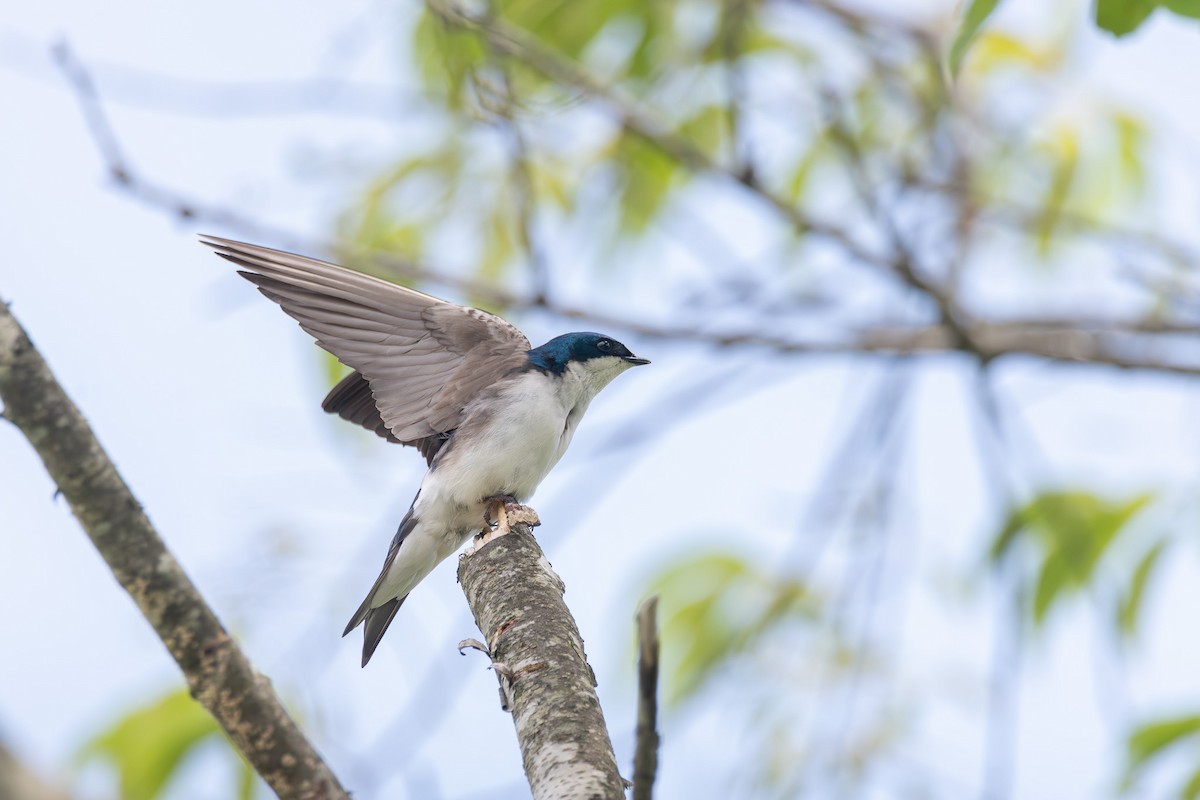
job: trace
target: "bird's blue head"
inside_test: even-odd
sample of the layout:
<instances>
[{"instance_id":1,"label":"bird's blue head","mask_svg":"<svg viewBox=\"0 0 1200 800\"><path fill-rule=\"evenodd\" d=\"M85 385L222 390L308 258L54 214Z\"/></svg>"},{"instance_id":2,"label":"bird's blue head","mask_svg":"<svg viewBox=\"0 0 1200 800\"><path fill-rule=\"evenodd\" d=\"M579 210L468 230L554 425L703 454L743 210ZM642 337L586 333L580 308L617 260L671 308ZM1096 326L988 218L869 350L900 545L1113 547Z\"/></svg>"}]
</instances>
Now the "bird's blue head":
<instances>
[{"instance_id":1,"label":"bird's blue head","mask_svg":"<svg viewBox=\"0 0 1200 800\"><path fill-rule=\"evenodd\" d=\"M528 354L529 363L535 368L554 375L561 375L572 362L588 362L600 359L613 359L623 367L648 364L648 359L635 357L628 348L613 338L602 334L591 332L572 332L555 337L539 347L531 349Z\"/></svg>"}]
</instances>

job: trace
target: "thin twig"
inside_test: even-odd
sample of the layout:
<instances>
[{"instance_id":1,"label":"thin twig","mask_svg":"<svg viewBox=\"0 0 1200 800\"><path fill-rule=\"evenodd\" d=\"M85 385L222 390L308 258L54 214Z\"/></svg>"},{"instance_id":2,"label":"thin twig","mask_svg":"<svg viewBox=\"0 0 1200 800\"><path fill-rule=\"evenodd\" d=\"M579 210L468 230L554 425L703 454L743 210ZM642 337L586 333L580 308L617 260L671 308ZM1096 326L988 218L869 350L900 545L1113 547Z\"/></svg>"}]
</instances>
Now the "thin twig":
<instances>
[{"instance_id":1,"label":"thin twig","mask_svg":"<svg viewBox=\"0 0 1200 800\"><path fill-rule=\"evenodd\" d=\"M105 164L114 180L122 184L129 179L125 166L127 162L114 131L104 111L90 73L76 57L68 41L64 39L55 44L52 50L53 57L75 92L92 138L100 150Z\"/></svg>"},{"instance_id":2,"label":"thin twig","mask_svg":"<svg viewBox=\"0 0 1200 800\"><path fill-rule=\"evenodd\" d=\"M893 215L887 212L874 189L874 182L868 174L865 159L857 141L847 126L835 99L827 94L825 100L830 138L839 148L843 155L860 201L886 236L894 254L892 269L907 285L934 300L940 320L952 337L955 348L969 352L985 363L993 356L973 336L970 327L964 320L964 312L959 307L951 285L941 286L921 273L912 250L899 228Z\"/></svg>"},{"instance_id":3,"label":"thin twig","mask_svg":"<svg viewBox=\"0 0 1200 800\"><path fill-rule=\"evenodd\" d=\"M733 169L737 174L753 175L755 167L752 140L747 131L745 108L748 83L745 74L746 67L742 57L742 46L749 9L749 0L724 0L722 6L721 41L726 98L729 114L729 122L732 158L734 163Z\"/></svg>"},{"instance_id":4,"label":"thin twig","mask_svg":"<svg viewBox=\"0 0 1200 800\"><path fill-rule=\"evenodd\" d=\"M633 800L651 800L657 771L660 736L657 728L659 656L660 645L657 620L658 596L654 595L645 600L638 609L637 618L639 646L638 655L638 706L632 794Z\"/></svg>"},{"instance_id":5,"label":"thin twig","mask_svg":"<svg viewBox=\"0 0 1200 800\"><path fill-rule=\"evenodd\" d=\"M501 111L511 139L512 178L516 201L517 231L527 256L533 279L534 291L533 302L548 304L551 290L549 266L536 236L536 211L537 207L533 174L533 162L528 142L518 120L518 103L513 94L513 81L506 64L501 63L499 67L503 94Z\"/></svg>"}]
</instances>

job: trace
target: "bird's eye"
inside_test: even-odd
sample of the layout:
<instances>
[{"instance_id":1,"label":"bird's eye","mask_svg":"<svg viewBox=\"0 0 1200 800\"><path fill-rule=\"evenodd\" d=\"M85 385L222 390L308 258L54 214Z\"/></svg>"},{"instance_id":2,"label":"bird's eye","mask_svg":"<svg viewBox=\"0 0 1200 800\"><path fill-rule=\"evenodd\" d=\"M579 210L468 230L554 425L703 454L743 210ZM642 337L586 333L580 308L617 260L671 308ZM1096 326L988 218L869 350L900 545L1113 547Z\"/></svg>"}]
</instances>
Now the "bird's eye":
<instances>
[{"instance_id":1,"label":"bird's eye","mask_svg":"<svg viewBox=\"0 0 1200 800\"><path fill-rule=\"evenodd\" d=\"M612 344L608 339L602 339L597 342L597 349L603 352L607 352L611 350Z\"/></svg>"}]
</instances>

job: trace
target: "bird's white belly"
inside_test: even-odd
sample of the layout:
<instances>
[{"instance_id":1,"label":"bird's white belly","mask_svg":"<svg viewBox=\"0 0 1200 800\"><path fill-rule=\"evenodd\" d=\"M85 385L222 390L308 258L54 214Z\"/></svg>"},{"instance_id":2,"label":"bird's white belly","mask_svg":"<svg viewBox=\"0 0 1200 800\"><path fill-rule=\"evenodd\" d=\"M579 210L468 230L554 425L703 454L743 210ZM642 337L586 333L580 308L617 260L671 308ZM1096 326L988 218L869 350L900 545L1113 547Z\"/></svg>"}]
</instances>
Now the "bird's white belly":
<instances>
[{"instance_id":1,"label":"bird's white belly","mask_svg":"<svg viewBox=\"0 0 1200 800\"><path fill-rule=\"evenodd\" d=\"M529 498L567 449L577 425L594 394L607 382L591 383L570 367L562 378L551 380L541 373L529 373L479 398L465 412L463 422L424 478L413 509L418 524L400 548L375 596L379 604L405 595L440 562L451 555L484 526L485 498L506 495L523 502Z\"/></svg>"},{"instance_id":2,"label":"bird's white belly","mask_svg":"<svg viewBox=\"0 0 1200 800\"><path fill-rule=\"evenodd\" d=\"M392 597L405 595L424 577L484 527L485 498L507 494L522 502L529 497L564 453L575 427L567 424L568 413L556 396L549 393L525 393L518 399L491 405L491 418L468 419L455 435L460 438L423 480L413 511L418 520L417 528L404 541L377 595L381 603Z\"/></svg>"},{"instance_id":3,"label":"bird's white belly","mask_svg":"<svg viewBox=\"0 0 1200 800\"><path fill-rule=\"evenodd\" d=\"M423 520L436 515L454 541L446 543L451 552L458 547L466 534L482 528L485 497L509 495L520 501L527 500L567 449L574 426L567 426L568 409L557 393L542 390L536 380L518 382L477 412L469 415L455 436L453 447L423 481L416 511Z\"/></svg>"}]
</instances>

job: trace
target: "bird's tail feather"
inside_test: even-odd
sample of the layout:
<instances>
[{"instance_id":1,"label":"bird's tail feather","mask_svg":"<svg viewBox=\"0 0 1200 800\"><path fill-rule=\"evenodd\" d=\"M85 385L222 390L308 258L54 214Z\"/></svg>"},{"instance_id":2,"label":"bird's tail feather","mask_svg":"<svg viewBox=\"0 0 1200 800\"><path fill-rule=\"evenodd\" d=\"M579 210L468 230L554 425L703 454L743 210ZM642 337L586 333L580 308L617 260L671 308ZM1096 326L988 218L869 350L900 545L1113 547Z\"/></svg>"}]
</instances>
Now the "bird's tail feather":
<instances>
[{"instance_id":1,"label":"bird's tail feather","mask_svg":"<svg viewBox=\"0 0 1200 800\"><path fill-rule=\"evenodd\" d=\"M399 608L408 595L397 597L372 608L372 602L386 577L397 555L404 540L415 528L418 521L414 513L416 498L403 519L392 541L382 569L374 584L344 630L343 638L365 621L365 635L362 665L366 665Z\"/></svg>"},{"instance_id":2,"label":"bird's tail feather","mask_svg":"<svg viewBox=\"0 0 1200 800\"><path fill-rule=\"evenodd\" d=\"M366 619L371 609L370 604L374 594L374 586L371 592L369 592L348 623L343 632L342 637L346 636Z\"/></svg>"},{"instance_id":3,"label":"bird's tail feather","mask_svg":"<svg viewBox=\"0 0 1200 800\"><path fill-rule=\"evenodd\" d=\"M362 667L366 666L407 595L403 597L394 598L381 606L369 609L365 614L364 639L362 657Z\"/></svg>"}]
</instances>

